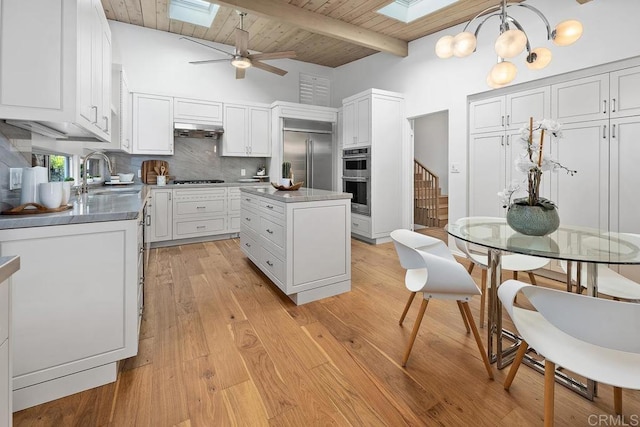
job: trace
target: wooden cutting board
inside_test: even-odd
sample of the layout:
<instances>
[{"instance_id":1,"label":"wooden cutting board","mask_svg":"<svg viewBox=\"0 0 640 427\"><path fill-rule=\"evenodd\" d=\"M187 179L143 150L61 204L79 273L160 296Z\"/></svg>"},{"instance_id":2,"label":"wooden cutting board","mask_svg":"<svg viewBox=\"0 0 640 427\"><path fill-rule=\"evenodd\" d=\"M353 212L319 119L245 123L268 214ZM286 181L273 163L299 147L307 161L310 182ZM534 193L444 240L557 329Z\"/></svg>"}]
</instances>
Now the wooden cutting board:
<instances>
[{"instance_id":1,"label":"wooden cutting board","mask_svg":"<svg viewBox=\"0 0 640 427\"><path fill-rule=\"evenodd\" d=\"M169 166L168 162L161 160L148 160L142 162L141 173L142 177L142 181L147 184L157 184L157 174L154 169L156 166L159 170L163 164L166 170L165 175L169 175Z\"/></svg>"}]
</instances>

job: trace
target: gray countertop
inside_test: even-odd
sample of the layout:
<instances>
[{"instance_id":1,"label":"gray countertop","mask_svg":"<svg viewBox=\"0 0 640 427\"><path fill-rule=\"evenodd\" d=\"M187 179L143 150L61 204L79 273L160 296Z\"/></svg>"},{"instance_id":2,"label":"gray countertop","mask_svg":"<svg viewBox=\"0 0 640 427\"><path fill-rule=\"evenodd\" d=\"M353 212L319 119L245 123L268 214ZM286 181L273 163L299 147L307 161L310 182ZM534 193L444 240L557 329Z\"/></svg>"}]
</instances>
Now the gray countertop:
<instances>
[{"instance_id":1,"label":"gray countertop","mask_svg":"<svg viewBox=\"0 0 640 427\"><path fill-rule=\"evenodd\" d=\"M81 199L77 199L75 195L71 198L72 208L61 212L41 214L19 215L0 215L0 229L10 229L34 227L110 221L129 220L136 219L142 211L149 187L142 185L132 185L125 188L110 190L104 187L93 189L87 194L83 195ZM138 190L136 194L131 194L131 190ZM106 194L96 194L101 192Z\"/></svg>"},{"instance_id":2,"label":"gray countertop","mask_svg":"<svg viewBox=\"0 0 640 427\"><path fill-rule=\"evenodd\" d=\"M271 186L269 182L223 182L225 183L205 184L174 184L170 183L166 185L162 186L154 185L148 185L146 186L152 189L165 188L171 189L194 188L208 188L231 187L252 187Z\"/></svg>"},{"instance_id":3,"label":"gray countertop","mask_svg":"<svg viewBox=\"0 0 640 427\"><path fill-rule=\"evenodd\" d=\"M0 283L5 281L8 278L14 273L20 269L20 256L2 256L0 259Z\"/></svg>"},{"instance_id":4,"label":"gray countertop","mask_svg":"<svg viewBox=\"0 0 640 427\"><path fill-rule=\"evenodd\" d=\"M241 192L269 198L275 200L286 203L318 201L342 199L352 199L352 194L350 193L336 192L324 190L307 188L303 187L294 191L283 191L277 190L271 186L267 187L258 187L254 186L241 187Z\"/></svg>"}]
</instances>

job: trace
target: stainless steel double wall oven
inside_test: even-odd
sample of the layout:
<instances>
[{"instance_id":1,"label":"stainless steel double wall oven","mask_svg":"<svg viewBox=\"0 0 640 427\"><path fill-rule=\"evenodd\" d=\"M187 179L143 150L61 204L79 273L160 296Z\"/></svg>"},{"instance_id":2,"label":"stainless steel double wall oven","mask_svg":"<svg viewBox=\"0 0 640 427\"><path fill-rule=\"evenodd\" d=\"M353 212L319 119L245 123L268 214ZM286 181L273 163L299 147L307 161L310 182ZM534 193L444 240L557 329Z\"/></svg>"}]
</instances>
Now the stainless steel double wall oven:
<instances>
[{"instance_id":1,"label":"stainless steel double wall oven","mask_svg":"<svg viewBox=\"0 0 640 427\"><path fill-rule=\"evenodd\" d=\"M371 158L368 146L363 148L345 149L343 152L343 191L352 194L351 207L352 212L368 216L370 215L371 173Z\"/></svg>"}]
</instances>

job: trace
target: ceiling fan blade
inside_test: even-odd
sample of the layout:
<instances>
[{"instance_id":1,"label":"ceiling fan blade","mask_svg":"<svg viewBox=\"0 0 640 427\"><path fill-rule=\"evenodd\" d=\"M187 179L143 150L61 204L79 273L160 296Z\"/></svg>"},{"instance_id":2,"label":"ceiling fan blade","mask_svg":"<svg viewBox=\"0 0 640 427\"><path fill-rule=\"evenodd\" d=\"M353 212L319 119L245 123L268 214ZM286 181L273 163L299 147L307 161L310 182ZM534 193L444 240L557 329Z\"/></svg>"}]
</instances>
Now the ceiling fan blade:
<instances>
[{"instance_id":1,"label":"ceiling fan blade","mask_svg":"<svg viewBox=\"0 0 640 427\"><path fill-rule=\"evenodd\" d=\"M279 59L296 58L296 51L282 51L280 52L264 53L256 54L252 54L247 57L252 60L264 60Z\"/></svg>"},{"instance_id":2,"label":"ceiling fan blade","mask_svg":"<svg viewBox=\"0 0 640 427\"><path fill-rule=\"evenodd\" d=\"M223 62L229 62L229 59L215 59L213 60L207 60L195 61L191 61L188 63L198 65L205 64Z\"/></svg>"},{"instance_id":3,"label":"ceiling fan blade","mask_svg":"<svg viewBox=\"0 0 640 427\"><path fill-rule=\"evenodd\" d=\"M229 52L222 50L201 42L185 37L180 37L181 40L186 40L203 46L220 52L233 58L233 54Z\"/></svg>"},{"instance_id":4,"label":"ceiling fan blade","mask_svg":"<svg viewBox=\"0 0 640 427\"><path fill-rule=\"evenodd\" d=\"M246 69L242 68L236 68L236 79L244 79L245 75Z\"/></svg>"},{"instance_id":5,"label":"ceiling fan blade","mask_svg":"<svg viewBox=\"0 0 640 427\"><path fill-rule=\"evenodd\" d=\"M246 31L239 28L236 28L235 32L236 46L235 46L238 53L242 56L248 56L248 47L249 33Z\"/></svg>"},{"instance_id":6,"label":"ceiling fan blade","mask_svg":"<svg viewBox=\"0 0 640 427\"><path fill-rule=\"evenodd\" d=\"M288 73L286 72L288 71L266 64L256 60L252 60L252 66L263 70L283 76Z\"/></svg>"}]
</instances>

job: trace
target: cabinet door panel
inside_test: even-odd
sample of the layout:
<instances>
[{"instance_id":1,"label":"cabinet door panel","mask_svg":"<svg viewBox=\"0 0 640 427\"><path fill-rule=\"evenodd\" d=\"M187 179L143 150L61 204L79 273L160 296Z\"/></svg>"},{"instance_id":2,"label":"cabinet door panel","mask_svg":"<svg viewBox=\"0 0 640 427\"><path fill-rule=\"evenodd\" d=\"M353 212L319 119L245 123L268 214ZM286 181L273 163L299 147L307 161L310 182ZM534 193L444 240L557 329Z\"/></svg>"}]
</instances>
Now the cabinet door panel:
<instances>
[{"instance_id":1,"label":"cabinet door panel","mask_svg":"<svg viewBox=\"0 0 640 427\"><path fill-rule=\"evenodd\" d=\"M611 95L611 118L618 117L622 117L634 115L640 115L640 67L636 67L615 72L610 73Z\"/></svg>"},{"instance_id":2,"label":"cabinet door panel","mask_svg":"<svg viewBox=\"0 0 640 427\"><path fill-rule=\"evenodd\" d=\"M497 217L506 215L497 194L505 188L505 133L493 133L471 135L470 146L469 211L470 215L479 216L492 216Z\"/></svg>"},{"instance_id":3,"label":"cabinet door panel","mask_svg":"<svg viewBox=\"0 0 640 427\"><path fill-rule=\"evenodd\" d=\"M552 117L563 124L593 120L600 120L608 117L610 109L609 96L609 74L603 74L586 78L574 80L560 84L552 85L551 89L552 97Z\"/></svg>"},{"instance_id":4,"label":"cabinet door panel","mask_svg":"<svg viewBox=\"0 0 640 427\"><path fill-rule=\"evenodd\" d=\"M159 96L140 94L134 94L133 99L134 108L133 115L134 146L133 153L138 154L173 154L173 102L172 98Z\"/></svg>"},{"instance_id":5,"label":"cabinet door panel","mask_svg":"<svg viewBox=\"0 0 640 427\"><path fill-rule=\"evenodd\" d=\"M578 171L572 176L561 170L551 175L552 187L551 199L557 203L559 216L562 223L578 226L607 229L609 225L608 221L609 199L608 193L609 177L609 145L608 120L603 120L592 122L571 124L563 127L563 136L561 140L552 142L552 156L565 167Z\"/></svg>"},{"instance_id":6,"label":"cabinet door panel","mask_svg":"<svg viewBox=\"0 0 640 427\"><path fill-rule=\"evenodd\" d=\"M611 121L611 159L610 163L611 183L611 230L630 233L640 233L640 224L638 220L638 214L640 210L640 199L638 195L638 183L640 183L640 117L630 117Z\"/></svg>"},{"instance_id":7,"label":"cabinet door panel","mask_svg":"<svg viewBox=\"0 0 640 427\"><path fill-rule=\"evenodd\" d=\"M356 113L355 109L356 107L355 102L350 102L343 105L343 147L347 147L355 145L356 141L356 134L355 130L356 122Z\"/></svg>"},{"instance_id":8,"label":"cabinet door panel","mask_svg":"<svg viewBox=\"0 0 640 427\"><path fill-rule=\"evenodd\" d=\"M470 133L491 132L499 131L505 129L505 101L503 96L489 99L477 101L470 103L470 127Z\"/></svg>"},{"instance_id":9,"label":"cabinet door panel","mask_svg":"<svg viewBox=\"0 0 640 427\"><path fill-rule=\"evenodd\" d=\"M222 154L233 156L246 156L248 153L248 137L247 133L248 111L246 106L225 105L224 116L224 127L225 131L223 135L223 147Z\"/></svg>"},{"instance_id":10,"label":"cabinet door panel","mask_svg":"<svg viewBox=\"0 0 640 427\"><path fill-rule=\"evenodd\" d=\"M11 379L9 351L9 341L5 339L4 343L0 343L0 425L11 425L12 414L11 401Z\"/></svg>"},{"instance_id":11,"label":"cabinet door panel","mask_svg":"<svg viewBox=\"0 0 640 427\"><path fill-rule=\"evenodd\" d=\"M153 190L150 208L151 221L149 241L151 242L171 240L172 238L172 225L173 221L172 208L172 190Z\"/></svg>"},{"instance_id":12,"label":"cabinet door panel","mask_svg":"<svg viewBox=\"0 0 640 427\"><path fill-rule=\"evenodd\" d=\"M251 108L250 111L249 130L250 146L250 156L267 157L271 156L270 110L259 108Z\"/></svg>"},{"instance_id":13,"label":"cabinet door panel","mask_svg":"<svg viewBox=\"0 0 640 427\"><path fill-rule=\"evenodd\" d=\"M207 122L219 123L222 122L223 115L222 110L222 103L178 98L174 98L174 113L176 121L181 120L195 120L200 123Z\"/></svg>"},{"instance_id":14,"label":"cabinet door panel","mask_svg":"<svg viewBox=\"0 0 640 427\"><path fill-rule=\"evenodd\" d=\"M357 130L357 145L371 145L371 137L370 133L371 127L371 98L368 96L356 101L357 105L356 112L357 122L356 126Z\"/></svg>"},{"instance_id":15,"label":"cabinet door panel","mask_svg":"<svg viewBox=\"0 0 640 427\"><path fill-rule=\"evenodd\" d=\"M550 117L550 108L551 104L550 97L550 88L547 86L532 90L515 93L506 96L506 124L509 129L517 130L528 124L531 116L535 121Z\"/></svg>"}]
</instances>

